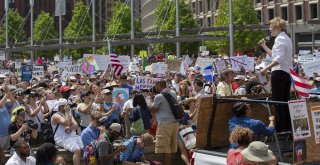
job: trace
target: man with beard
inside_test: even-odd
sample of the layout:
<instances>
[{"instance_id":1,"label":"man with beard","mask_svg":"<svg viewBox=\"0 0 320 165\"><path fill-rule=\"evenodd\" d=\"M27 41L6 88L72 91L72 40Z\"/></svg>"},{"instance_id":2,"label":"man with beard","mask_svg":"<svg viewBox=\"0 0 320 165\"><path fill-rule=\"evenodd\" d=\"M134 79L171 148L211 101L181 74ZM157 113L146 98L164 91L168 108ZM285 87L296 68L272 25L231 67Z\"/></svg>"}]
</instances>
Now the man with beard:
<instances>
[{"instance_id":1,"label":"man with beard","mask_svg":"<svg viewBox=\"0 0 320 165\"><path fill-rule=\"evenodd\" d=\"M21 139L14 143L15 151L16 151L11 158L7 161L6 165L35 165L36 163L36 159L31 156L30 155L30 147L28 143L28 142L25 141Z\"/></svg>"}]
</instances>

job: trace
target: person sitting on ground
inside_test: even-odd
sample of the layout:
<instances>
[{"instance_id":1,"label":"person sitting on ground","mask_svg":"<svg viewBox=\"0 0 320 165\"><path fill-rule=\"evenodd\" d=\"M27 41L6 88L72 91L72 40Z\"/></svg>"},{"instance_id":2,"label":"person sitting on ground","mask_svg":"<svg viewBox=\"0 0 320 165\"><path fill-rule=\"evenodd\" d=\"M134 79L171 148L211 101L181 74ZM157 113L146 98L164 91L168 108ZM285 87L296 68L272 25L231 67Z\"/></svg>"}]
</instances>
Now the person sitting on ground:
<instances>
[{"instance_id":1,"label":"person sitting on ground","mask_svg":"<svg viewBox=\"0 0 320 165\"><path fill-rule=\"evenodd\" d=\"M151 112L147 104L143 95L141 94L137 94L133 99L133 106L134 108L129 116L129 118L131 122L135 122L141 118L142 118L145 131L144 132L148 130L151 126Z\"/></svg>"},{"instance_id":2,"label":"person sitting on ground","mask_svg":"<svg viewBox=\"0 0 320 165\"><path fill-rule=\"evenodd\" d=\"M50 143L45 143L41 145L37 151L36 158L36 165L54 165L55 163L58 151L54 144Z\"/></svg>"},{"instance_id":3,"label":"person sitting on ground","mask_svg":"<svg viewBox=\"0 0 320 165\"><path fill-rule=\"evenodd\" d=\"M59 111L52 116L51 119L51 123L53 131L54 129L55 131L57 127L57 130L54 136L54 140L56 145L60 146L73 153L73 164L76 165L80 165L81 154L81 150L84 147L80 136L75 134L78 127L77 123L73 117L70 112L70 108L66 99L60 99L57 101L58 109Z\"/></svg>"},{"instance_id":4,"label":"person sitting on ground","mask_svg":"<svg viewBox=\"0 0 320 165\"><path fill-rule=\"evenodd\" d=\"M255 142L251 142L248 147L241 151L241 153L245 159L246 163L249 165L275 165L277 164L277 160L272 151L268 149L268 145L260 141L253 141Z\"/></svg>"},{"instance_id":5,"label":"person sitting on ground","mask_svg":"<svg viewBox=\"0 0 320 165\"><path fill-rule=\"evenodd\" d=\"M252 130L248 128L242 127L236 127L231 133L229 139L230 144L237 144L238 147L236 149L230 148L227 154L227 165L246 165L245 160L240 152L244 149L248 147L248 146L254 139L254 134Z\"/></svg>"},{"instance_id":6,"label":"person sitting on ground","mask_svg":"<svg viewBox=\"0 0 320 165\"><path fill-rule=\"evenodd\" d=\"M6 165L36 165L36 160L34 157L30 156L30 147L28 142L22 139L20 139L14 143L14 147L16 152L13 154L7 162Z\"/></svg>"},{"instance_id":7,"label":"person sitting on ground","mask_svg":"<svg viewBox=\"0 0 320 165\"><path fill-rule=\"evenodd\" d=\"M274 122L275 118L274 116L269 117L270 122L268 127L261 121L250 118L252 111L249 105L243 102L238 102L234 104L233 109L233 115L229 121L228 123L229 127L229 131L231 132L238 126L246 127L251 129L254 133L255 135L255 139L258 140L260 139L260 135L262 135L269 136L273 134L275 130L275 126Z\"/></svg>"},{"instance_id":8,"label":"person sitting on ground","mask_svg":"<svg viewBox=\"0 0 320 165\"><path fill-rule=\"evenodd\" d=\"M120 152L120 161L122 164L123 165L140 165L145 163L146 164L150 164L150 162L145 160L144 155L144 147L152 145L154 140L153 136L148 133L145 133L140 136L134 136L124 142L123 144L126 148L124 151Z\"/></svg>"},{"instance_id":9,"label":"person sitting on ground","mask_svg":"<svg viewBox=\"0 0 320 165\"><path fill-rule=\"evenodd\" d=\"M121 130L121 125L118 123L112 123L111 125L105 133L99 135L101 136L94 142L95 147L96 145L97 147L97 157L96 159L97 165L100 165L104 164L109 165L113 165L115 161L115 156L126 149L126 147L122 145L118 146L115 150L113 147L113 142L119 137Z\"/></svg>"}]
</instances>

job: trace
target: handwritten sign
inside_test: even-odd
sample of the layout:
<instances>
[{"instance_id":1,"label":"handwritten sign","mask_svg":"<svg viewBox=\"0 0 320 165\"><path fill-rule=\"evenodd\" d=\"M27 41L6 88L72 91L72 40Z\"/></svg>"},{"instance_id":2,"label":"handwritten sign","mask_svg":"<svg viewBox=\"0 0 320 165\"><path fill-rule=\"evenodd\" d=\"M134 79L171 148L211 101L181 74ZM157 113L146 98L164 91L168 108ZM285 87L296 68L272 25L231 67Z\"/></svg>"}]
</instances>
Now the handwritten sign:
<instances>
[{"instance_id":1,"label":"handwritten sign","mask_svg":"<svg viewBox=\"0 0 320 165\"><path fill-rule=\"evenodd\" d=\"M294 140L303 139L311 136L310 129L310 127L308 115L306 101L304 100L294 100L288 102L290 115L291 119L292 129Z\"/></svg>"},{"instance_id":2,"label":"handwritten sign","mask_svg":"<svg viewBox=\"0 0 320 165\"><path fill-rule=\"evenodd\" d=\"M151 70L152 74L165 74L167 70L167 64L159 63L153 63L152 66L152 72Z\"/></svg>"},{"instance_id":3,"label":"handwritten sign","mask_svg":"<svg viewBox=\"0 0 320 165\"><path fill-rule=\"evenodd\" d=\"M70 65L64 68L61 69L63 69L62 76L61 76L63 80L65 80L69 77L70 77L75 74L78 73L80 73L80 67L77 63L76 65Z\"/></svg>"},{"instance_id":4,"label":"handwritten sign","mask_svg":"<svg viewBox=\"0 0 320 165\"><path fill-rule=\"evenodd\" d=\"M84 54L83 57L86 57L84 58L91 56L93 56L97 65L100 70L106 70L108 67L110 59L110 56L109 55L105 55L91 54Z\"/></svg>"},{"instance_id":5,"label":"handwritten sign","mask_svg":"<svg viewBox=\"0 0 320 165\"><path fill-rule=\"evenodd\" d=\"M145 89L150 89L155 85L156 79L147 77L143 77L139 76L140 77L136 77L135 81L135 85L134 89L138 90Z\"/></svg>"},{"instance_id":6,"label":"handwritten sign","mask_svg":"<svg viewBox=\"0 0 320 165\"><path fill-rule=\"evenodd\" d=\"M82 74L87 75L91 75L97 71L99 70L99 68L94 58L94 56L90 56L83 58L81 61L80 66L80 70Z\"/></svg>"},{"instance_id":7,"label":"handwritten sign","mask_svg":"<svg viewBox=\"0 0 320 165\"><path fill-rule=\"evenodd\" d=\"M312 116L313 125L314 129L315 143L318 144L320 143L320 106L312 106L314 107L310 107L311 112Z\"/></svg>"},{"instance_id":8,"label":"handwritten sign","mask_svg":"<svg viewBox=\"0 0 320 165\"><path fill-rule=\"evenodd\" d=\"M241 71L239 70L244 69L248 71L254 71L254 59L253 57L241 56L238 56L234 57L230 57L230 61L232 66L232 69L235 71Z\"/></svg>"},{"instance_id":9,"label":"handwritten sign","mask_svg":"<svg viewBox=\"0 0 320 165\"><path fill-rule=\"evenodd\" d=\"M44 67L42 66L33 66L33 77L44 77Z\"/></svg>"},{"instance_id":10,"label":"handwritten sign","mask_svg":"<svg viewBox=\"0 0 320 165\"><path fill-rule=\"evenodd\" d=\"M126 56L122 55L124 56L118 56L118 58L123 67L122 73L124 73L128 71L130 63L130 56Z\"/></svg>"},{"instance_id":11,"label":"handwritten sign","mask_svg":"<svg viewBox=\"0 0 320 165\"><path fill-rule=\"evenodd\" d=\"M320 74L320 64L319 66L320 60L315 60L317 61L314 61L306 63L302 63L301 65L304 70L304 74L305 73L307 77L313 77L313 73L317 73Z\"/></svg>"},{"instance_id":12,"label":"handwritten sign","mask_svg":"<svg viewBox=\"0 0 320 165\"><path fill-rule=\"evenodd\" d=\"M217 73L220 75L222 72L222 71L226 69L225 61L223 60L217 60L216 62L215 60L215 65Z\"/></svg>"},{"instance_id":13,"label":"handwritten sign","mask_svg":"<svg viewBox=\"0 0 320 165\"><path fill-rule=\"evenodd\" d=\"M166 61L167 67L167 69L171 71L179 72L180 70L181 61L179 60L168 60Z\"/></svg>"},{"instance_id":14,"label":"handwritten sign","mask_svg":"<svg viewBox=\"0 0 320 165\"><path fill-rule=\"evenodd\" d=\"M206 66L212 65L214 63L215 59L211 58L204 58L198 57L196 61L196 65L200 67L201 67L202 71Z\"/></svg>"},{"instance_id":15,"label":"handwritten sign","mask_svg":"<svg viewBox=\"0 0 320 165\"><path fill-rule=\"evenodd\" d=\"M6 60L6 56L5 52L1 51L0 54L0 61L2 61Z\"/></svg>"},{"instance_id":16,"label":"handwritten sign","mask_svg":"<svg viewBox=\"0 0 320 165\"><path fill-rule=\"evenodd\" d=\"M312 54L308 54L310 55L298 56L298 62L301 63L306 63L311 62L315 60L315 58Z\"/></svg>"}]
</instances>

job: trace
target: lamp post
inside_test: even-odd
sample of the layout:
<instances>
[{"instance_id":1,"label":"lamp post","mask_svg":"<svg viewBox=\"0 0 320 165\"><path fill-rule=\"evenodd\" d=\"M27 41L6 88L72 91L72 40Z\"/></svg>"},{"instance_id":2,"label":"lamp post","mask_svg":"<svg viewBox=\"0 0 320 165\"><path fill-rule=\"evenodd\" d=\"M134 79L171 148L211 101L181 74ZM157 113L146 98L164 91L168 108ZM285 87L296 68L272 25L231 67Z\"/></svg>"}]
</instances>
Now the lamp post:
<instances>
[{"instance_id":1,"label":"lamp post","mask_svg":"<svg viewBox=\"0 0 320 165\"><path fill-rule=\"evenodd\" d=\"M233 9L232 5L233 7L232 2L232 0L229 0L229 50L230 48L229 52L229 56L233 56L234 52L234 40L233 36L234 38L233 27L233 12L232 7Z\"/></svg>"},{"instance_id":2,"label":"lamp post","mask_svg":"<svg viewBox=\"0 0 320 165\"><path fill-rule=\"evenodd\" d=\"M180 35L180 31L179 16L179 0L176 0L176 37L179 37ZM180 49L181 45L180 47L180 42L176 42L176 55L178 60L180 57Z\"/></svg>"},{"instance_id":3,"label":"lamp post","mask_svg":"<svg viewBox=\"0 0 320 165\"><path fill-rule=\"evenodd\" d=\"M312 35L312 53L314 53L315 49L315 45L314 32L314 27L312 24L310 28L311 29Z\"/></svg>"}]
</instances>

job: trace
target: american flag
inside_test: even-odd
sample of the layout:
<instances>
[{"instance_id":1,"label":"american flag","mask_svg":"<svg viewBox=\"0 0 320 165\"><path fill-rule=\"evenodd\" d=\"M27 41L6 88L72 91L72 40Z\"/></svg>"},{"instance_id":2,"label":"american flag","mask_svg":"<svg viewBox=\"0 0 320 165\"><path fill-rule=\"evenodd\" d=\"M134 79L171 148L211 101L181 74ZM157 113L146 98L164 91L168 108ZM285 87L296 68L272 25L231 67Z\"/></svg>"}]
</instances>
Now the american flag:
<instances>
[{"instance_id":1,"label":"american flag","mask_svg":"<svg viewBox=\"0 0 320 165\"><path fill-rule=\"evenodd\" d=\"M123 69L123 67L118 57L115 53L112 52L110 55L110 63L114 74L118 76L122 74L121 73Z\"/></svg>"},{"instance_id":2,"label":"american flag","mask_svg":"<svg viewBox=\"0 0 320 165\"><path fill-rule=\"evenodd\" d=\"M296 91L297 91L299 95L305 97L309 97L309 93L310 93L312 87L307 80L304 79L297 74L294 70L290 69L290 74L293 80L294 87Z\"/></svg>"}]
</instances>

